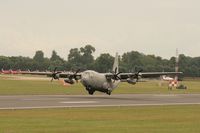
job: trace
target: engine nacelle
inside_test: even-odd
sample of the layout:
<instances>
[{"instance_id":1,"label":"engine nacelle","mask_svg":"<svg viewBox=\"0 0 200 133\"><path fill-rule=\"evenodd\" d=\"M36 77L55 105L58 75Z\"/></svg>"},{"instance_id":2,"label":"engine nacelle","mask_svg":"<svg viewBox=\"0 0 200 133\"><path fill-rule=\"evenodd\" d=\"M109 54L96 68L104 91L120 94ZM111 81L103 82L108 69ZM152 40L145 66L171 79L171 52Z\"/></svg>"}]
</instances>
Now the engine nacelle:
<instances>
[{"instance_id":1,"label":"engine nacelle","mask_svg":"<svg viewBox=\"0 0 200 133\"><path fill-rule=\"evenodd\" d=\"M60 75L58 74L56 74L54 78L55 79L59 79Z\"/></svg>"},{"instance_id":2,"label":"engine nacelle","mask_svg":"<svg viewBox=\"0 0 200 133\"><path fill-rule=\"evenodd\" d=\"M76 82L72 79L66 78L68 79L63 80L66 82L64 83L73 84Z\"/></svg>"},{"instance_id":3,"label":"engine nacelle","mask_svg":"<svg viewBox=\"0 0 200 133\"><path fill-rule=\"evenodd\" d=\"M127 81L129 84L135 85L137 81L136 79L132 79L128 78Z\"/></svg>"}]
</instances>

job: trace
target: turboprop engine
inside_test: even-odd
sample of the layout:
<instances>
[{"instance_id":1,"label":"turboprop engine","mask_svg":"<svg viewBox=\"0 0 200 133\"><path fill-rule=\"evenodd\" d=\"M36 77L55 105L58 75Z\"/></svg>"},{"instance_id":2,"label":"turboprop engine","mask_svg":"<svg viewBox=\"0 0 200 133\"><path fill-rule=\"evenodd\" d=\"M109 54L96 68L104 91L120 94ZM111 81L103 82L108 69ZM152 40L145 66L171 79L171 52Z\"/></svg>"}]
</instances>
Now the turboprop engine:
<instances>
[{"instance_id":1,"label":"turboprop engine","mask_svg":"<svg viewBox=\"0 0 200 133\"><path fill-rule=\"evenodd\" d=\"M63 81L66 83L70 84L74 84L75 82L75 80L67 78Z\"/></svg>"},{"instance_id":2,"label":"turboprop engine","mask_svg":"<svg viewBox=\"0 0 200 133\"><path fill-rule=\"evenodd\" d=\"M135 85L137 81L138 80L134 79L128 78L127 81L129 84Z\"/></svg>"}]
</instances>

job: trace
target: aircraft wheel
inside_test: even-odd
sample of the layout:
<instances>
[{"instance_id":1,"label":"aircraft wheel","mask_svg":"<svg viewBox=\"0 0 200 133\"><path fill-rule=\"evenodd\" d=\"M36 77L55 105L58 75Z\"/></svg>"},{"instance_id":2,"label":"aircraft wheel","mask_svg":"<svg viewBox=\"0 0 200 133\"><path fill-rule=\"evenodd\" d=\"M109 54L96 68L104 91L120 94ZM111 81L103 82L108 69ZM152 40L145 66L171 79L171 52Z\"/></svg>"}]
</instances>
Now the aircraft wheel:
<instances>
[{"instance_id":1,"label":"aircraft wheel","mask_svg":"<svg viewBox=\"0 0 200 133\"><path fill-rule=\"evenodd\" d=\"M90 95L93 95L95 91L96 90L91 89L90 87L86 87L86 89Z\"/></svg>"},{"instance_id":2,"label":"aircraft wheel","mask_svg":"<svg viewBox=\"0 0 200 133\"><path fill-rule=\"evenodd\" d=\"M88 90L88 93L91 95L93 95L95 91L93 90Z\"/></svg>"},{"instance_id":3,"label":"aircraft wheel","mask_svg":"<svg viewBox=\"0 0 200 133\"><path fill-rule=\"evenodd\" d=\"M111 95L111 91L109 89L106 93L109 95Z\"/></svg>"}]
</instances>

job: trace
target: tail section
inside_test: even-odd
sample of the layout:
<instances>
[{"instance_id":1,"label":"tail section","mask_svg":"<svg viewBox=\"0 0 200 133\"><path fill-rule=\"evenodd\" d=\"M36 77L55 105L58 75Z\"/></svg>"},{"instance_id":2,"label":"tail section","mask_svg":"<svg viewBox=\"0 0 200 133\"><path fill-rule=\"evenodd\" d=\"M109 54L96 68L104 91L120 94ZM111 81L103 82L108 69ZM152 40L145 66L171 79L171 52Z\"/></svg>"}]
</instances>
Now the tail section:
<instances>
[{"instance_id":1,"label":"tail section","mask_svg":"<svg viewBox=\"0 0 200 133\"><path fill-rule=\"evenodd\" d=\"M119 63L118 54L117 52L115 58L112 71L118 73L119 71Z\"/></svg>"}]
</instances>

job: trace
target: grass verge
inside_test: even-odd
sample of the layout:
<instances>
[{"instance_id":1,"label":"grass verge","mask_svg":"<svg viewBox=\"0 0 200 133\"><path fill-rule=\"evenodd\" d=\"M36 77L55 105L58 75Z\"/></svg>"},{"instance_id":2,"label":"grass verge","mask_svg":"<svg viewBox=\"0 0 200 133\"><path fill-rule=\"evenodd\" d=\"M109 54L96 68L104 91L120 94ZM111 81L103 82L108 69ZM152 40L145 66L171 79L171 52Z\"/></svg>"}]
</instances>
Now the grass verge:
<instances>
[{"instance_id":1,"label":"grass verge","mask_svg":"<svg viewBox=\"0 0 200 133\"><path fill-rule=\"evenodd\" d=\"M31 94L38 95L49 95L54 94L52 95L59 94L65 94L69 95L70 94L79 94L83 95L88 94L84 87L79 83L74 85L65 86L64 87L60 81L49 82L51 81L49 80L16 80L4 78L0 77L0 95L33 95ZM135 85L131 85L127 83L120 83L119 87L116 88L113 92L113 94L146 94L153 93L160 94L177 93L181 94L188 93L200 93L200 82L198 81L183 81L182 83L186 85L187 85L188 89L186 90L180 90L174 89L170 92L167 87L167 82L164 83L163 86L158 86L159 82L157 81L150 81L148 82L140 82ZM95 94L103 94L101 93L95 92Z\"/></svg>"},{"instance_id":2,"label":"grass verge","mask_svg":"<svg viewBox=\"0 0 200 133\"><path fill-rule=\"evenodd\" d=\"M0 110L0 132L5 133L55 133L92 133L143 133L195 133L200 132L200 106L194 105L190 105L188 106L162 106L128 107L117 107L95 108L78 108L56 109L44 109L22 110Z\"/></svg>"}]
</instances>

